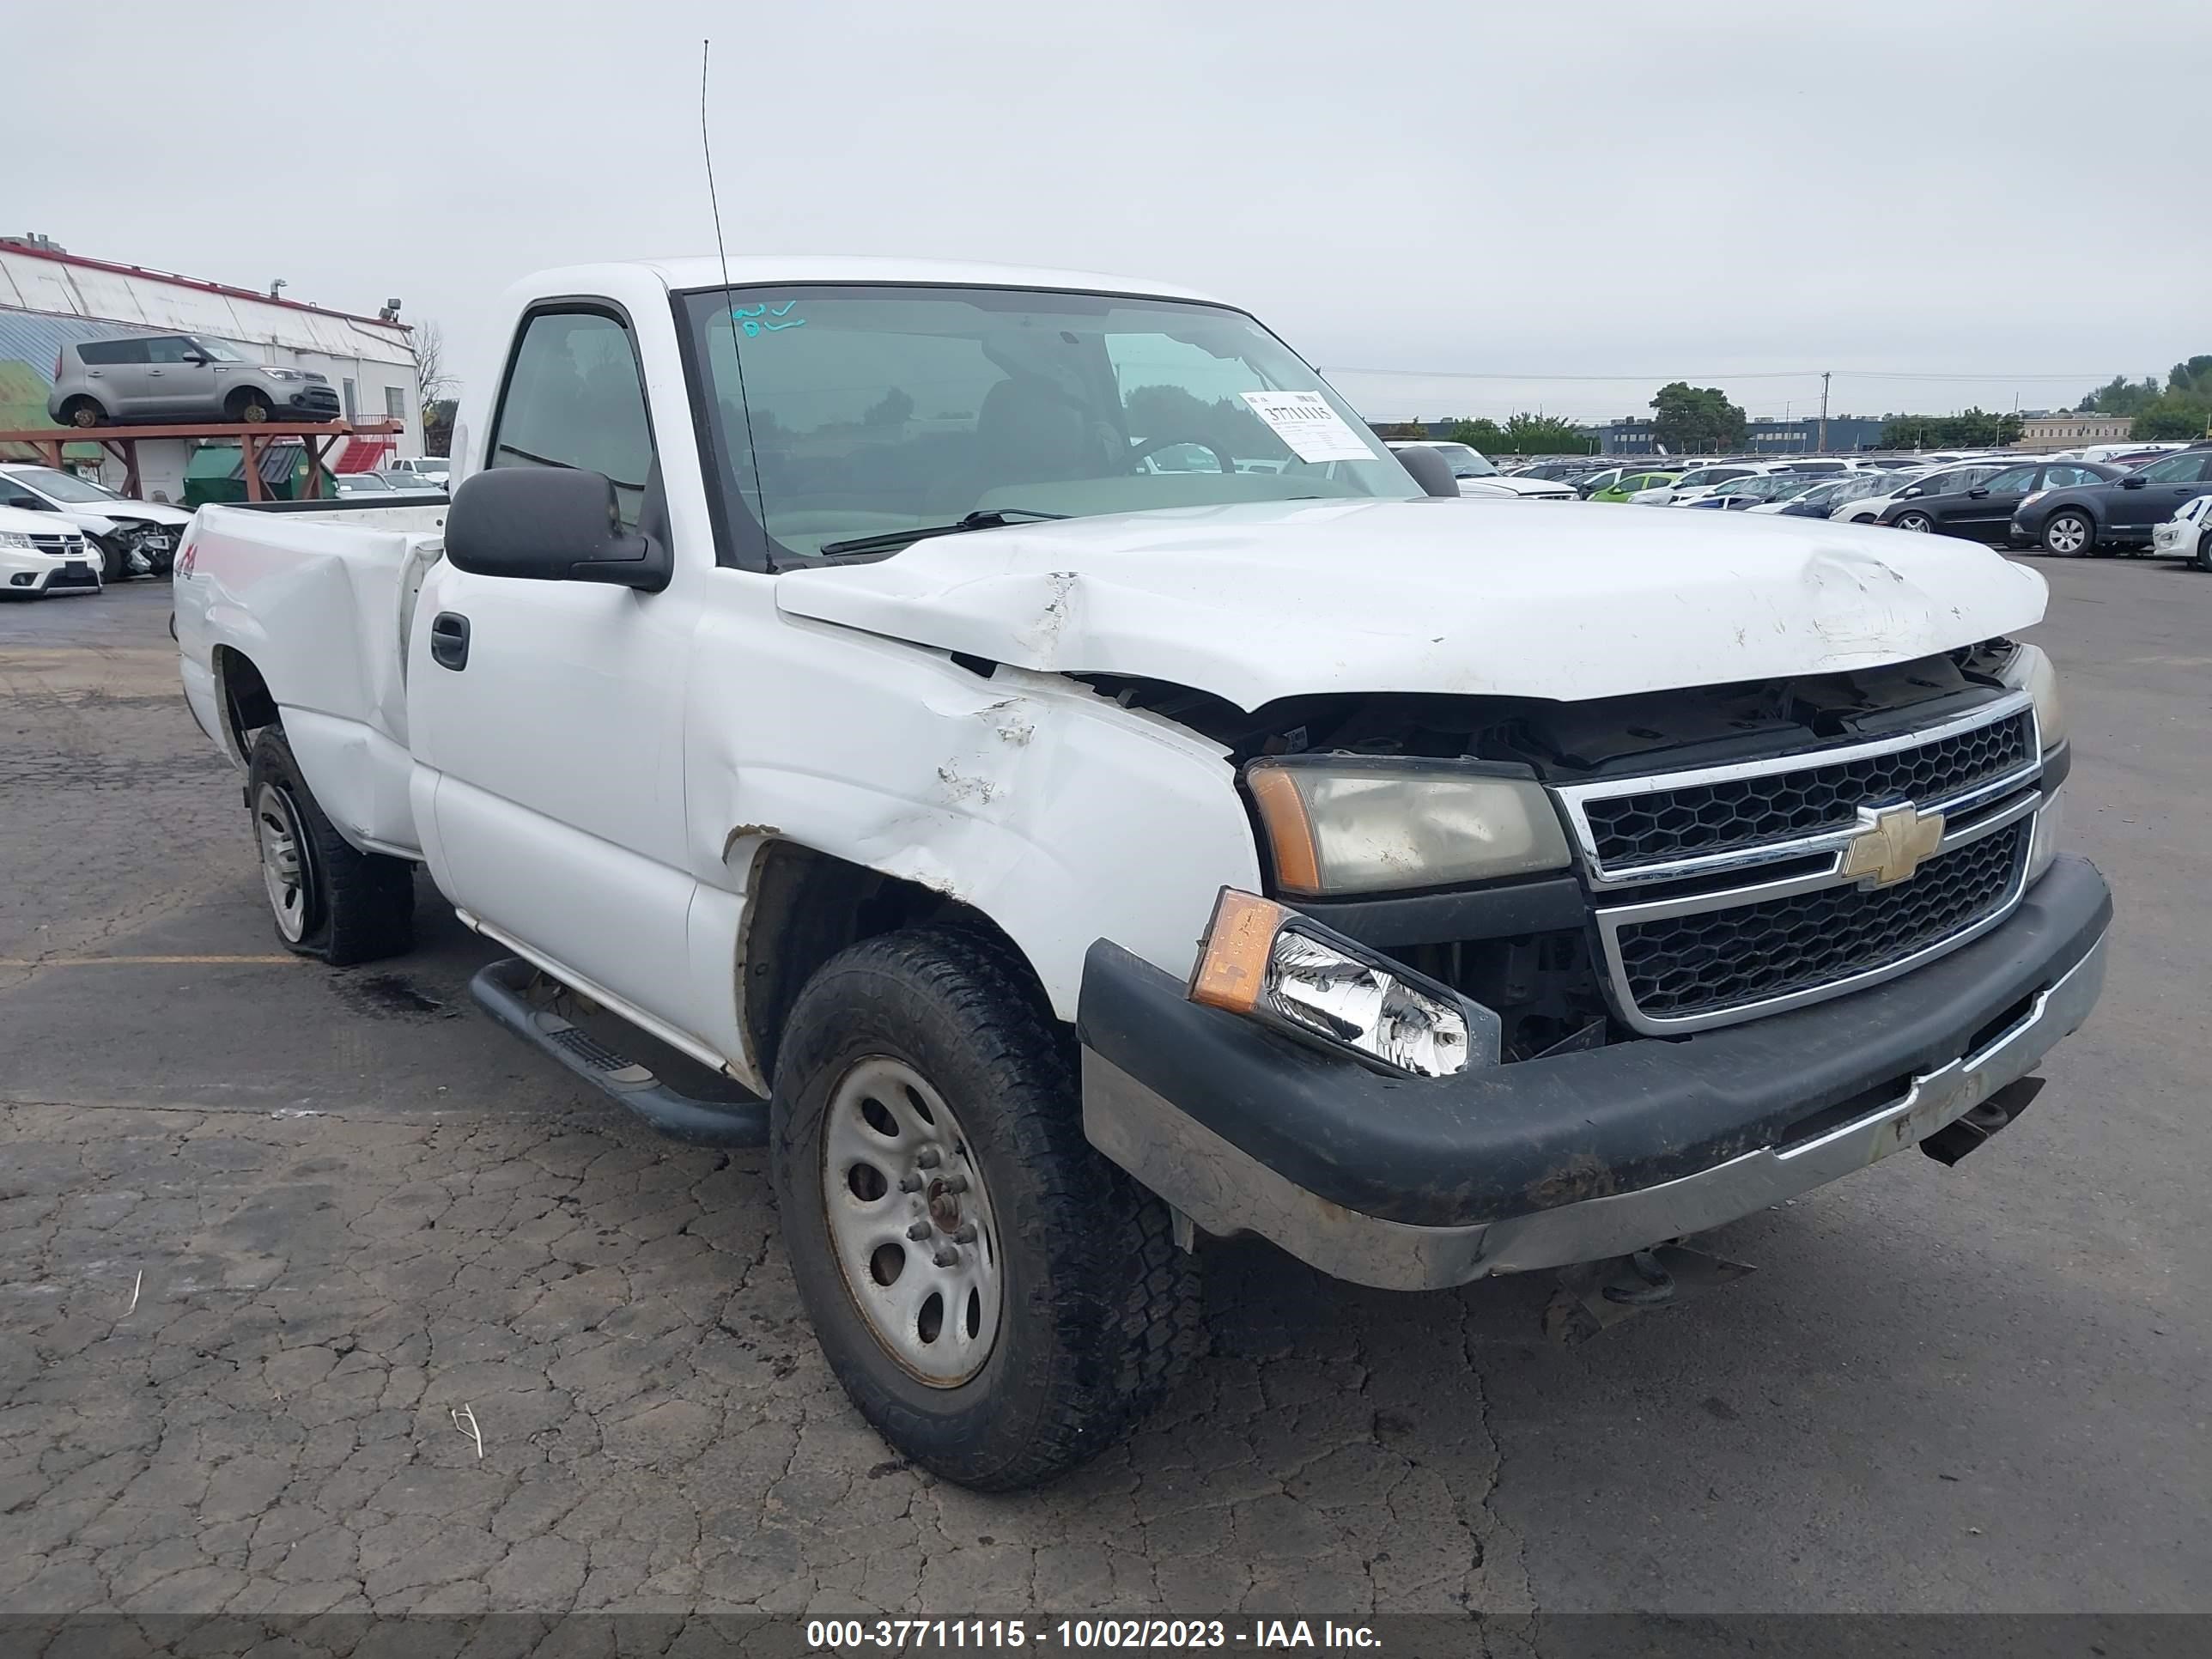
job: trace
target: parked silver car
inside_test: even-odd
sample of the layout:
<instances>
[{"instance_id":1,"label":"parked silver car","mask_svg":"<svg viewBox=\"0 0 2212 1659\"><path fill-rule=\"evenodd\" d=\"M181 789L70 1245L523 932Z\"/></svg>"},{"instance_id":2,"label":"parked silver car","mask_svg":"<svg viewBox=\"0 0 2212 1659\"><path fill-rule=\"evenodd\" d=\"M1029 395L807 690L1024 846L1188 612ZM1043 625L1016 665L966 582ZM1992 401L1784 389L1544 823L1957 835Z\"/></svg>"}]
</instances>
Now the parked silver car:
<instances>
[{"instance_id":1,"label":"parked silver car","mask_svg":"<svg viewBox=\"0 0 2212 1659\"><path fill-rule=\"evenodd\" d=\"M54 386L46 406L51 419L74 427L189 421L259 423L278 419L320 422L338 418L339 398L324 374L262 363L222 340L187 335L142 335L68 343L58 355Z\"/></svg>"}]
</instances>

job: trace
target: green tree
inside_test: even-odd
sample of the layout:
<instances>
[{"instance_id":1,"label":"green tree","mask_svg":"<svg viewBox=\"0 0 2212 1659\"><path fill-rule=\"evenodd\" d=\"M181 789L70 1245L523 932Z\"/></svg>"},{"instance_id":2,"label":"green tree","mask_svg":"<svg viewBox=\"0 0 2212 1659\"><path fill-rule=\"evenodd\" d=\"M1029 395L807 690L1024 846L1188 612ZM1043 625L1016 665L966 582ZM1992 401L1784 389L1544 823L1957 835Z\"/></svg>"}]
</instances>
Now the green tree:
<instances>
[{"instance_id":1,"label":"green tree","mask_svg":"<svg viewBox=\"0 0 2212 1659\"><path fill-rule=\"evenodd\" d=\"M2116 416L2136 415L2160 397L2161 389L2155 376L2147 376L2141 383L2130 383L2124 375L2116 375L2112 380L2090 394L2082 403L2081 412L2095 412Z\"/></svg>"},{"instance_id":2,"label":"green tree","mask_svg":"<svg viewBox=\"0 0 2212 1659\"><path fill-rule=\"evenodd\" d=\"M1506 431L1494 421L1486 417L1455 419L1447 426L1444 435L1450 441L1468 445L1486 455L1493 452L1504 453Z\"/></svg>"},{"instance_id":3,"label":"green tree","mask_svg":"<svg viewBox=\"0 0 2212 1659\"><path fill-rule=\"evenodd\" d=\"M2185 362L2174 365L2169 374L2166 394L2200 393L2212 397L2212 354L2193 356Z\"/></svg>"},{"instance_id":4,"label":"green tree","mask_svg":"<svg viewBox=\"0 0 2212 1659\"><path fill-rule=\"evenodd\" d=\"M1893 416L1885 420L1879 447L1901 449L1982 447L2007 445L2019 441L2023 427L2018 416L1994 414L1974 408L1956 415L1939 416Z\"/></svg>"},{"instance_id":5,"label":"green tree","mask_svg":"<svg viewBox=\"0 0 2212 1659\"><path fill-rule=\"evenodd\" d=\"M1655 412L1654 427L1656 439L1672 453L1719 453L1742 449L1747 439L1747 422L1744 410L1729 401L1724 392L1718 388L1694 388L1679 380L1662 387L1650 404Z\"/></svg>"},{"instance_id":6,"label":"green tree","mask_svg":"<svg viewBox=\"0 0 2212 1659\"><path fill-rule=\"evenodd\" d=\"M2212 433L2212 406L2204 402L2167 397L2135 417L2130 431L2131 438L2149 441L2202 439Z\"/></svg>"},{"instance_id":7,"label":"green tree","mask_svg":"<svg viewBox=\"0 0 2212 1659\"><path fill-rule=\"evenodd\" d=\"M1512 455L1565 454L1593 453L1596 445L1577 424L1565 419L1524 412L1514 414L1504 427L1498 446L1499 453Z\"/></svg>"}]
</instances>

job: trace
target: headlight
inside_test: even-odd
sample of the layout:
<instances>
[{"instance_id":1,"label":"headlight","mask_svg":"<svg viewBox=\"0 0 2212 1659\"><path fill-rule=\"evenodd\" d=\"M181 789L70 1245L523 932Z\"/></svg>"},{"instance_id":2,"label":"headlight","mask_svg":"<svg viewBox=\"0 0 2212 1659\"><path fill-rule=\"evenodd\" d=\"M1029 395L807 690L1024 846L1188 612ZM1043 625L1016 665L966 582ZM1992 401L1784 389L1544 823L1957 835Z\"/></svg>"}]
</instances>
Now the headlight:
<instances>
[{"instance_id":1,"label":"headlight","mask_svg":"<svg viewBox=\"0 0 2212 1659\"><path fill-rule=\"evenodd\" d=\"M289 369L273 368L266 371L270 379L282 381L299 380L304 377L301 372Z\"/></svg>"},{"instance_id":2,"label":"headlight","mask_svg":"<svg viewBox=\"0 0 2212 1659\"><path fill-rule=\"evenodd\" d=\"M0 532L0 549L27 550L32 548L33 543L29 535L22 532Z\"/></svg>"},{"instance_id":3,"label":"headlight","mask_svg":"<svg viewBox=\"0 0 2212 1659\"><path fill-rule=\"evenodd\" d=\"M2026 878L2027 883L2032 884L2047 872L2055 859L2063 827L2062 811L2063 791L2063 787L2054 790L2035 816Z\"/></svg>"},{"instance_id":4,"label":"headlight","mask_svg":"<svg viewBox=\"0 0 2212 1659\"><path fill-rule=\"evenodd\" d=\"M2013 689L2028 690L2034 703L2043 749L2049 750L2066 737L2065 718L2056 671L2046 653L2033 644L2019 644L1999 674L2002 683Z\"/></svg>"},{"instance_id":5,"label":"headlight","mask_svg":"<svg viewBox=\"0 0 2212 1659\"><path fill-rule=\"evenodd\" d=\"M1425 1077L1457 1075L1475 1061L1493 1066L1498 1062L1499 1026L1496 1014L1439 985L1383 960L1340 936L1264 898L1224 888L1202 942L1188 992L1192 1000L1258 1020L1287 1034L1389 1070Z\"/></svg>"},{"instance_id":6,"label":"headlight","mask_svg":"<svg viewBox=\"0 0 2212 1659\"><path fill-rule=\"evenodd\" d=\"M1379 760L1332 756L1321 762L1255 762L1243 775L1270 845L1277 887L1285 893L1310 896L1432 887L1565 868L1571 859L1559 822L1544 790L1528 779L1483 775L1461 762Z\"/></svg>"}]
</instances>

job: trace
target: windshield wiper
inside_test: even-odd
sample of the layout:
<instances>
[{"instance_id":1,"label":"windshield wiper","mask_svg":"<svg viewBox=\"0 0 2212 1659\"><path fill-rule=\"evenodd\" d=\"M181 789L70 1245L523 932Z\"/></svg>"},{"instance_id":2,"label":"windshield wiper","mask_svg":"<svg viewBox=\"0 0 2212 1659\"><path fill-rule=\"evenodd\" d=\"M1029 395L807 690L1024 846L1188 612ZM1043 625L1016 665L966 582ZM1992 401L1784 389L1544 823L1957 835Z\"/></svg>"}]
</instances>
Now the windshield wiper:
<instances>
[{"instance_id":1,"label":"windshield wiper","mask_svg":"<svg viewBox=\"0 0 2212 1659\"><path fill-rule=\"evenodd\" d=\"M1006 526L1017 522L1060 520L1071 515L1013 507L973 511L954 523L878 534L825 544L817 550L821 556L832 557L842 555L867 553L899 548L923 538Z\"/></svg>"}]
</instances>

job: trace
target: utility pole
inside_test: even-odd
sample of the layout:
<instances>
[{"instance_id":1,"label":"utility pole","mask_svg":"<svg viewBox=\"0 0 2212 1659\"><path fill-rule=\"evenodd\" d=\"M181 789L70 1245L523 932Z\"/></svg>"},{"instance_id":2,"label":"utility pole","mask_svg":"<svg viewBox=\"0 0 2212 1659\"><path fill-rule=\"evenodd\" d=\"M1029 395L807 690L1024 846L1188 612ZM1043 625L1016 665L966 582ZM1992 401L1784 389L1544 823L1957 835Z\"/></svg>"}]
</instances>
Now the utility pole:
<instances>
[{"instance_id":1,"label":"utility pole","mask_svg":"<svg viewBox=\"0 0 2212 1659\"><path fill-rule=\"evenodd\" d=\"M1829 384L1832 372L1823 371L1822 375L1823 386L1816 453L1826 454L1828 447L1827 429Z\"/></svg>"}]
</instances>

